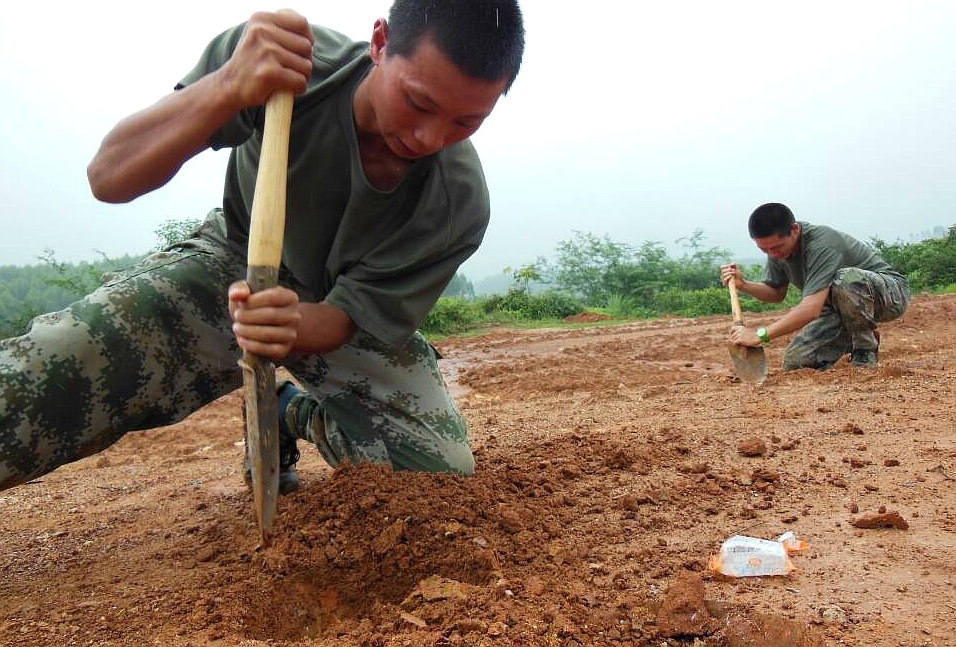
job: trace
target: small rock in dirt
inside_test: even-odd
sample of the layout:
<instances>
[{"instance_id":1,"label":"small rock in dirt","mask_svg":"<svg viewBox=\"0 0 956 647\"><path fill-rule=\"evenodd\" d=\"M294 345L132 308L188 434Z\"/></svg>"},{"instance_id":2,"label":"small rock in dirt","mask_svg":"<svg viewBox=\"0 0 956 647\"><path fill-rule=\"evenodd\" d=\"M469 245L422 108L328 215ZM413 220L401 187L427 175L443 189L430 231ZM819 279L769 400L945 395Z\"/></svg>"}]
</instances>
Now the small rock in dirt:
<instances>
[{"instance_id":1,"label":"small rock in dirt","mask_svg":"<svg viewBox=\"0 0 956 647\"><path fill-rule=\"evenodd\" d=\"M704 462L685 462L678 466L678 471L687 474L706 474L709 470L709 465Z\"/></svg>"},{"instance_id":2,"label":"small rock in dirt","mask_svg":"<svg viewBox=\"0 0 956 647\"><path fill-rule=\"evenodd\" d=\"M377 555L384 555L401 543L405 535L406 529L406 523L402 520L396 520L388 527L372 542L371 546Z\"/></svg>"},{"instance_id":3,"label":"small rock in dirt","mask_svg":"<svg viewBox=\"0 0 956 647\"><path fill-rule=\"evenodd\" d=\"M207 562L211 560L219 554L219 548L210 544L199 550L196 555L197 562Z\"/></svg>"},{"instance_id":4,"label":"small rock in dirt","mask_svg":"<svg viewBox=\"0 0 956 647\"><path fill-rule=\"evenodd\" d=\"M502 507L500 513L499 522L502 528L511 534L515 534L524 529L524 525L517 511L508 507Z\"/></svg>"},{"instance_id":5,"label":"small rock in dirt","mask_svg":"<svg viewBox=\"0 0 956 647\"><path fill-rule=\"evenodd\" d=\"M854 514L855 514L859 512L859 507L857 503L855 502L851 502L848 507L849 511Z\"/></svg>"},{"instance_id":6,"label":"small rock in dirt","mask_svg":"<svg viewBox=\"0 0 956 647\"><path fill-rule=\"evenodd\" d=\"M472 618L464 618L456 623L457 630L462 634L466 634L474 632L482 632L487 630L484 622L478 619Z\"/></svg>"},{"instance_id":7,"label":"small rock in dirt","mask_svg":"<svg viewBox=\"0 0 956 647\"><path fill-rule=\"evenodd\" d=\"M821 611L821 615L824 621L840 623L846 622L847 616L846 611L840 607L833 605L835 606L830 606Z\"/></svg>"},{"instance_id":8,"label":"small rock in dirt","mask_svg":"<svg viewBox=\"0 0 956 647\"><path fill-rule=\"evenodd\" d=\"M402 612L400 616L402 620L419 628L424 628L428 625L424 620L406 612Z\"/></svg>"},{"instance_id":9,"label":"small rock in dirt","mask_svg":"<svg viewBox=\"0 0 956 647\"><path fill-rule=\"evenodd\" d=\"M767 450L766 445L763 440L757 437L751 437L741 442L737 448L739 453L744 456L750 457L761 456L765 454Z\"/></svg>"},{"instance_id":10,"label":"small rock in dirt","mask_svg":"<svg viewBox=\"0 0 956 647\"><path fill-rule=\"evenodd\" d=\"M855 527L865 529L888 528L894 528L904 530L909 529L909 524L902 517L898 511L892 511L879 514L872 514L864 515L850 522Z\"/></svg>"},{"instance_id":11,"label":"small rock in dirt","mask_svg":"<svg viewBox=\"0 0 956 647\"><path fill-rule=\"evenodd\" d=\"M900 461L896 459L885 459L883 463L884 467L895 467L900 465Z\"/></svg>"},{"instance_id":12,"label":"small rock in dirt","mask_svg":"<svg viewBox=\"0 0 956 647\"><path fill-rule=\"evenodd\" d=\"M525 581L525 585L524 587L526 592L529 596L536 597L540 596L545 590L545 585L542 579L535 576L531 576Z\"/></svg>"},{"instance_id":13,"label":"small rock in dirt","mask_svg":"<svg viewBox=\"0 0 956 647\"><path fill-rule=\"evenodd\" d=\"M844 433L848 433L856 435L863 435L864 431L857 425L851 422L847 422L839 430Z\"/></svg>"},{"instance_id":14,"label":"small rock in dirt","mask_svg":"<svg viewBox=\"0 0 956 647\"><path fill-rule=\"evenodd\" d=\"M779 482L780 478L779 473L773 470L761 468L753 470L751 477L754 482L763 482L772 483Z\"/></svg>"},{"instance_id":15,"label":"small rock in dirt","mask_svg":"<svg viewBox=\"0 0 956 647\"><path fill-rule=\"evenodd\" d=\"M639 494L630 493L625 495L621 499L621 506L626 510L634 512L638 512L640 505L651 504L656 504L657 502L649 493Z\"/></svg>"}]
</instances>

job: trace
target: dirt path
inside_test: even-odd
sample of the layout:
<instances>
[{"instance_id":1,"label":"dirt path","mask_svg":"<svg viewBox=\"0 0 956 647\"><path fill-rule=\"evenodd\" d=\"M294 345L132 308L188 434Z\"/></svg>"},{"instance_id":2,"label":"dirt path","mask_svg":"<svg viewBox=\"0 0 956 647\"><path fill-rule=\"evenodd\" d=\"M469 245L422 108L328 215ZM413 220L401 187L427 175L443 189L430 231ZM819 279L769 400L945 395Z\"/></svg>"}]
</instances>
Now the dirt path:
<instances>
[{"instance_id":1,"label":"dirt path","mask_svg":"<svg viewBox=\"0 0 956 647\"><path fill-rule=\"evenodd\" d=\"M676 319L577 330L505 331L441 343L444 368L472 430L479 471L472 479L401 473L368 466L332 471L306 446L299 469L305 489L280 501L275 545L259 551L250 494L241 484L241 401L238 393L224 397L178 425L129 435L107 451L0 495L0 645L238 646L255 645L578 645L893 646L956 645L956 406L953 371L956 360L956 296L917 298L904 320L885 325L879 369L779 372L783 342L769 348L770 378L761 388L735 382L724 342L728 318ZM707 571L707 558L733 533L773 538L790 529L811 546L792 560L799 570L788 577L731 580ZM879 512L897 512L908 528L857 529L850 521ZM745 457L737 448L748 439L763 441L764 454ZM753 324L771 319L754 313Z\"/></svg>"}]
</instances>

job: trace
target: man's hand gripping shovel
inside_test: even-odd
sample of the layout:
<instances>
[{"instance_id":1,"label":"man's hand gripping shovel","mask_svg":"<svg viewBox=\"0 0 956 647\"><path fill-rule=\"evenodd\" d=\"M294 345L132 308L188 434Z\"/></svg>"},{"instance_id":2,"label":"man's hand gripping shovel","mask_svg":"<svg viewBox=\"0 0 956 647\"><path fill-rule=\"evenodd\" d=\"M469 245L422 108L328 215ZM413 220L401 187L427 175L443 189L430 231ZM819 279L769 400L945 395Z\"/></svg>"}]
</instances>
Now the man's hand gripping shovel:
<instances>
[{"instance_id":1,"label":"man's hand gripping shovel","mask_svg":"<svg viewBox=\"0 0 956 647\"><path fill-rule=\"evenodd\" d=\"M247 279L252 292L257 292L277 285L284 233L289 139L293 98L292 92L276 92L266 101L263 140L254 194L249 237ZM276 509L279 479L279 442L277 401L275 387L275 368L272 360L244 351L239 363L243 372L246 424L246 450L250 465L255 508L261 532L261 545L267 547Z\"/></svg>"},{"instance_id":2,"label":"man's hand gripping shovel","mask_svg":"<svg viewBox=\"0 0 956 647\"><path fill-rule=\"evenodd\" d=\"M745 381L761 385L767 377L767 362L763 347L751 347L730 343L730 353L733 365L738 377ZM735 326L743 326L742 314L735 280L732 276L727 284L730 293L731 303Z\"/></svg>"}]
</instances>

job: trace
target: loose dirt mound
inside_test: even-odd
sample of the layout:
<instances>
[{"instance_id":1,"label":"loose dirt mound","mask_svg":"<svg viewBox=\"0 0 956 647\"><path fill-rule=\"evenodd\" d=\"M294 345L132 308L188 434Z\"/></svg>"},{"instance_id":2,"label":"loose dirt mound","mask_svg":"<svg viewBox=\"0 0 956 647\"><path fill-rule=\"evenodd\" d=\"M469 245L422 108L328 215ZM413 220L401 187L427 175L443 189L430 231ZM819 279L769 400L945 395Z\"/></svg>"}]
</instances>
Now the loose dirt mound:
<instances>
[{"instance_id":1,"label":"loose dirt mound","mask_svg":"<svg viewBox=\"0 0 956 647\"><path fill-rule=\"evenodd\" d=\"M591 323L603 321L608 321L612 319L610 316L594 312L585 312L565 317L564 321L568 323Z\"/></svg>"},{"instance_id":2,"label":"loose dirt mound","mask_svg":"<svg viewBox=\"0 0 956 647\"><path fill-rule=\"evenodd\" d=\"M884 326L879 369L779 372L783 342L769 348L770 377L761 388L738 383L724 342L730 318L672 319L570 331L504 331L440 344L446 373L472 429L479 472L471 478L396 472L368 464L331 470L306 446L299 466L304 489L280 500L273 545L259 549L250 493L241 485L241 395L232 393L175 426L129 435L101 454L0 495L0 645L379 645L675 645L805 647L820 645L947 645L955 633L956 514L953 376L956 297L919 297L904 320ZM706 571L706 559L733 533L773 538L790 528L811 547L793 559L799 570L789 577L730 580ZM906 524L856 529L852 521L893 512ZM764 452L739 452L744 442L763 442ZM771 319L750 315L755 325Z\"/></svg>"}]
</instances>

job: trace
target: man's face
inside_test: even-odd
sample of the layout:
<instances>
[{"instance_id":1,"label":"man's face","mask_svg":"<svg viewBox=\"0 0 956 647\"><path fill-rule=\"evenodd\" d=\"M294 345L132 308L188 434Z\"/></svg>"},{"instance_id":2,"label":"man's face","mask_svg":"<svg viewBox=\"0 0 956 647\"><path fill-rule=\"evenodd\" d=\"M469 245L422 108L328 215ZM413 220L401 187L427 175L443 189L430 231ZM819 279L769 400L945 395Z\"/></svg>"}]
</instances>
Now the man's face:
<instances>
[{"instance_id":1,"label":"man's face","mask_svg":"<svg viewBox=\"0 0 956 647\"><path fill-rule=\"evenodd\" d=\"M800 230L799 224L795 223L792 226L788 235L781 235L775 234L770 236L753 239L760 250L772 258L778 260L784 260L790 258L794 253L799 242Z\"/></svg>"},{"instance_id":2,"label":"man's face","mask_svg":"<svg viewBox=\"0 0 956 647\"><path fill-rule=\"evenodd\" d=\"M376 52L373 45L372 56L377 66L370 75L370 99L378 132L394 154L407 160L413 160L433 154L472 135L492 111L498 99L507 87L508 79L492 82L474 79L459 70L433 42L431 38L426 37L418 45L411 56L387 55L387 45Z\"/></svg>"}]
</instances>

